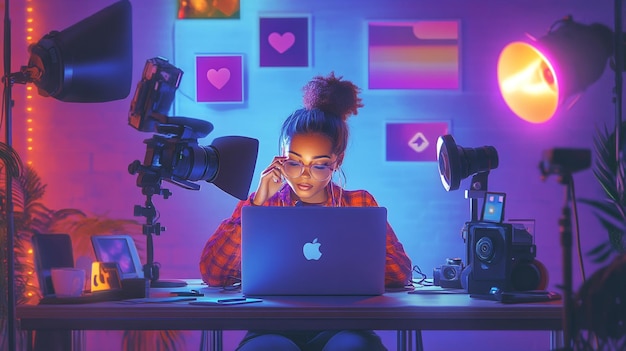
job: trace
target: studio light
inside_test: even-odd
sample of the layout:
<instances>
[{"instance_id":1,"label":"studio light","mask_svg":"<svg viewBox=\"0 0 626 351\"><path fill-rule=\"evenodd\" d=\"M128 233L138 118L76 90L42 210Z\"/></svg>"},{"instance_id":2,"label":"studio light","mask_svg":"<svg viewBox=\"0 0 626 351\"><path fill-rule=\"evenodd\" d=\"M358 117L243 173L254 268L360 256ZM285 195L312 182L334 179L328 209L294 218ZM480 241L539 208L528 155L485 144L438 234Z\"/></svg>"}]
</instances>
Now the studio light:
<instances>
[{"instance_id":1,"label":"studio light","mask_svg":"<svg viewBox=\"0 0 626 351\"><path fill-rule=\"evenodd\" d=\"M62 31L51 31L35 44L29 47L29 62L17 72L11 72L11 27L9 1L4 2L4 48L3 105L6 148L12 151L12 88L14 84L34 83L40 95L49 96L64 102L105 102L122 99L128 96L130 89L132 66L132 14L131 5L128 0L122 0L109 6ZM14 252L15 232L12 192L12 177L16 177L8 163L5 169L6 197L5 201L7 233L7 272L8 310L7 314L8 346L10 350L16 349L15 290Z\"/></svg>"},{"instance_id":2,"label":"studio light","mask_svg":"<svg viewBox=\"0 0 626 351\"><path fill-rule=\"evenodd\" d=\"M438 138L437 145L437 154L438 168L442 183L446 191L455 190L459 188L461 180L473 175L480 173L486 173L498 167L499 161L497 150L492 146L486 146L475 148L467 148L458 146L451 135L443 135Z\"/></svg>"},{"instance_id":3,"label":"studio light","mask_svg":"<svg viewBox=\"0 0 626 351\"><path fill-rule=\"evenodd\" d=\"M132 14L130 1L120 1L61 31L52 31L29 48L30 58L27 66L23 66L19 73L13 74L12 78L15 83L35 83L41 96L49 96L64 102L106 102L126 98L130 92L132 71Z\"/></svg>"},{"instance_id":4,"label":"studio light","mask_svg":"<svg viewBox=\"0 0 626 351\"><path fill-rule=\"evenodd\" d=\"M613 31L607 26L596 23L589 25L579 24L569 16L554 23L547 34L539 39L527 42L517 41L506 46L500 53L497 70L499 88L504 101L515 114L526 121L534 123L543 123L551 119L559 107L565 102L581 93L601 76L608 60L613 53Z\"/></svg>"}]
</instances>

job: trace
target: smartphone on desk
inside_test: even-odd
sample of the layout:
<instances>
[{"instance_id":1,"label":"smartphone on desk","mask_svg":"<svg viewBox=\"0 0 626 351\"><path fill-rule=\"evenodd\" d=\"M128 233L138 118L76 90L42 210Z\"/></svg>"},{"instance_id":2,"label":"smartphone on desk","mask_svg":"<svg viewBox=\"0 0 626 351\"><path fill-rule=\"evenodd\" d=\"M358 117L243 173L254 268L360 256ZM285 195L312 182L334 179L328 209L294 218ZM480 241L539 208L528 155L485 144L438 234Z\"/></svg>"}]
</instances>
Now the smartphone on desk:
<instances>
[{"instance_id":1,"label":"smartphone on desk","mask_svg":"<svg viewBox=\"0 0 626 351\"><path fill-rule=\"evenodd\" d=\"M264 300L257 298L235 297L231 298L219 298L203 299L199 299L195 301L190 302L189 304L194 305L227 305L244 304L260 302Z\"/></svg>"},{"instance_id":2,"label":"smartphone on desk","mask_svg":"<svg viewBox=\"0 0 626 351\"><path fill-rule=\"evenodd\" d=\"M555 292L542 290L520 291L503 291L497 288L492 288L488 295L470 295L470 297L474 298L492 300L510 304L515 303L547 302L561 299L561 295Z\"/></svg>"},{"instance_id":3,"label":"smartphone on desk","mask_svg":"<svg viewBox=\"0 0 626 351\"><path fill-rule=\"evenodd\" d=\"M503 303L522 303L539 302L543 302L561 299L561 295L555 292L545 291L526 291L522 292L502 292L496 295L497 300Z\"/></svg>"},{"instance_id":4,"label":"smartphone on desk","mask_svg":"<svg viewBox=\"0 0 626 351\"><path fill-rule=\"evenodd\" d=\"M204 294L196 290L192 290L190 291L178 291L172 292L169 294L176 296L189 296L193 297L194 296L198 297L200 296L204 296Z\"/></svg>"}]
</instances>

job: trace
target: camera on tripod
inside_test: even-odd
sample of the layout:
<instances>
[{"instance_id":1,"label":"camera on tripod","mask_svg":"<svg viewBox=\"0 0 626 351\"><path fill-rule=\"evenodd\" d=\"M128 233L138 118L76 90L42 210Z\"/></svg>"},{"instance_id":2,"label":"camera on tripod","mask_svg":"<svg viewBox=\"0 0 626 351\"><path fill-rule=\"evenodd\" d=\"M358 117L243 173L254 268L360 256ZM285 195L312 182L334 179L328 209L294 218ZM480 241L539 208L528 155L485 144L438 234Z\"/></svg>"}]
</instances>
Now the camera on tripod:
<instances>
[{"instance_id":1,"label":"camera on tripod","mask_svg":"<svg viewBox=\"0 0 626 351\"><path fill-rule=\"evenodd\" d=\"M158 194L167 196L168 192L160 188L162 180L190 190L198 190L200 186L193 182L202 181L212 183L223 191L240 199L247 197L256 162L259 140L240 136L226 136L215 139L211 145L199 145L198 139L206 137L213 129L213 125L207 121L185 117L170 117L166 115L174 100L175 93L182 79L183 71L169 63L165 58L156 57L147 60L132 101L128 117L128 124L139 131L156 133L149 139L144 140L146 151L143 163L137 159L129 165L129 173L138 174L137 186L141 187L146 195Z\"/></svg>"},{"instance_id":2,"label":"camera on tripod","mask_svg":"<svg viewBox=\"0 0 626 351\"><path fill-rule=\"evenodd\" d=\"M455 288L462 289L461 279L461 275L463 271L464 265L461 258L446 258L446 264L440 266L433 269L433 284L436 286L440 286L443 288Z\"/></svg>"}]
</instances>

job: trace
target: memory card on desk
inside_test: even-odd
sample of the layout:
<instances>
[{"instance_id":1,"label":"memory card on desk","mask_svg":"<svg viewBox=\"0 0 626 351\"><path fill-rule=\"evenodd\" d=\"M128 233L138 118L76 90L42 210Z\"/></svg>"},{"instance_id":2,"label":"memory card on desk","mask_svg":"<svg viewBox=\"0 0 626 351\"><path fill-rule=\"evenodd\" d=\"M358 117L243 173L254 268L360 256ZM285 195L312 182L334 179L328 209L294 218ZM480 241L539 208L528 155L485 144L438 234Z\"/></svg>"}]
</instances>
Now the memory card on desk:
<instances>
[{"instance_id":1,"label":"memory card on desk","mask_svg":"<svg viewBox=\"0 0 626 351\"><path fill-rule=\"evenodd\" d=\"M189 302L190 305L227 305L244 304L260 302L264 300L257 298L235 297L237 298L218 298L202 299L198 299L194 301Z\"/></svg>"}]
</instances>

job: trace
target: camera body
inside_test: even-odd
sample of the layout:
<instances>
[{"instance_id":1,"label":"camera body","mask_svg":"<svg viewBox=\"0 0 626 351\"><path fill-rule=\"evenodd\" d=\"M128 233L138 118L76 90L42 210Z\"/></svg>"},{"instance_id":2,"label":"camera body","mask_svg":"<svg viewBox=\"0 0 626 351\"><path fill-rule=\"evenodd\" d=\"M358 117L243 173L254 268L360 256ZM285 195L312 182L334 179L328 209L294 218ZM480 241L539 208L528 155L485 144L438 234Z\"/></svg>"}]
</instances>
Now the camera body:
<instances>
[{"instance_id":1,"label":"camera body","mask_svg":"<svg viewBox=\"0 0 626 351\"><path fill-rule=\"evenodd\" d=\"M147 132L156 132L159 125L167 122L167 114L173 102L177 88L178 88L183 75L183 71L169 63L166 59L159 57L155 57L146 61L142 75L142 80L138 83L130 108L128 122L132 127L140 131Z\"/></svg>"},{"instance_id":2,"label":"camera body","mask_svg":"<svg viewBox=\"0 0 626 351\"><path fill-rule=\"evenodd\" d=\"M460 289L463 287L462 284L461 275L464 269L464 265L461 258L447 258L445 262L447 263L433 269L433 284L436 286L440 286L443 288L451 288Z\"/></svg>"},{"instance_id":3,"label":"camera body","mask_svg":"<svg viewBox=\"0 0 626 351\"><path fill-rule=\"evenodd\" d=\"M533 242L532 235L521 225L506 223L497 223L478 221L466 223L468 243L468 265L467 288L469 294L488 294L491 289L495 287L503 291L518 291L537 290L543 288L547 278L543 266L535 260L536 254L536 247Z\"/></svg>"}]
</instances>

